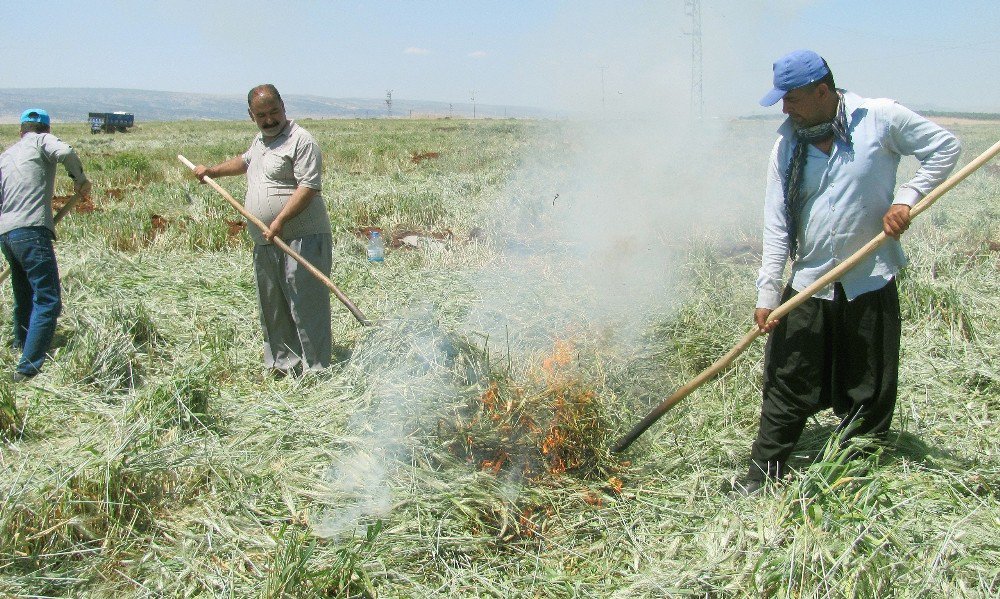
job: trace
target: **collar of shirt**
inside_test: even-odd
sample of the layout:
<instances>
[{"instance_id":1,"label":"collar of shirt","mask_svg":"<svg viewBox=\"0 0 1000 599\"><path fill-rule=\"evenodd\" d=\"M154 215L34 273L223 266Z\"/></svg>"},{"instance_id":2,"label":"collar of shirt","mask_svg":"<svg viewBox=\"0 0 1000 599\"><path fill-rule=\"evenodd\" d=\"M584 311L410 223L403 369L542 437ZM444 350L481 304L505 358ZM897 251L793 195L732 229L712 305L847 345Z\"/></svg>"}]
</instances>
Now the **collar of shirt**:
<instances>
[{"instance_id":1,"label":"collar of shirt","mask_svg":"<svg viewBox=\"0 0 1000 599\"><path fill-rule=\"evenodd\" d=\"M848 116L848 124L851 125L855 122L854 113L865 105L865 99L857 94L841 89L837 90L844 94L845 110ZM777 133L787 139L794 139L794 126L790 118L786 118L777 129Z\"/></svg>"}]
</instances>

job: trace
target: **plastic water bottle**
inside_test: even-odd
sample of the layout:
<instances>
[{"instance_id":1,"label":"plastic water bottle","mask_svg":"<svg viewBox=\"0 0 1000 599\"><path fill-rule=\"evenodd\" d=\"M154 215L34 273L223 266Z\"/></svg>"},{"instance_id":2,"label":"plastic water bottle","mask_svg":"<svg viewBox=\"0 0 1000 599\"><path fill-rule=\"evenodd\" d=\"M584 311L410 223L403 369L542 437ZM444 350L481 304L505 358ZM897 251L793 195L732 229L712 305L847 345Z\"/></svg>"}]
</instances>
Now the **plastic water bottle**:
<instances>
[{"instance_id":1,"label":"plastic water bottle","mask_svg":"<svg viewBox=\"0 0 1000 599\"><path fill-rule=\"evenodd\" d=\"M367 255L370 262L384 262L384 243L381 234L377 231L371 231L367 249Z\"/></svg>"}]
</instances>

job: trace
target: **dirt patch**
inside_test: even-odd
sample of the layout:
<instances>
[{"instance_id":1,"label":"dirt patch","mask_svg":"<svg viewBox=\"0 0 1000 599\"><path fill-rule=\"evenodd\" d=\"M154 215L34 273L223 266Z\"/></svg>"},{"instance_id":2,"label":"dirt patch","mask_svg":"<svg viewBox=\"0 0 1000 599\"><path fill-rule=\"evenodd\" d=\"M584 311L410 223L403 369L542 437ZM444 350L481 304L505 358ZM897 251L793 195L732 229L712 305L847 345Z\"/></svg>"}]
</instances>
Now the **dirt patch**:
<instances>
[{"instance_id":1,"label":"dirt patch","mask_svg":"<svg viewBox=\"0 0 1000 599\"><path fill-rule=\"evenodd\" d=\"M124 197L125 189L121 188L109 188L105 190L105 195L109 198L115 200L120 200Z\"/></svg>"},{"instance_id":2,"label":"dirt patch","mask_svg":"<svg viewBox=\"0 0 1000 599\"><path fill-rule=\"evenodd\" d=\"M377 232L384 237L385 237L384 231L379 227L360 227L354 230L356 236L360 238L366 239L370 238L372 232Z\"/></svg>"},{"instance_id":3,"label":"dirt patch","mask_svg":"<svg viewBox=\"0 0 1000 599\"><path fill-rule=\"evenodd\" d=\"M169 221L160 215L156 214L152 214L150 217L151 228L150 229L150 234L151 238L155 238L159 234L165 231L168 227Z\"/></svg>"},{"instance_id":4,"label":"dirt patch","mask_svg":"<svg viewBox=\"0 0 1000 599\"><path fill-rule=\"evenodd\" d=\"M437 159L442 155L438 152L428 151L430 152L415 152L411 154L411 163L418 164L426 160Z\"/></svg>"},{"instance_id":5,"label":"dirt patch","mask_svg":"<svg viewBox=\"0 0 1000 599\"><path fill-rule=\"evenodd\" d=\"M242 232L246 230L246 222L241 220L227 220L226 223L228 228L227 231L227 235L231 238L236 237L242 234Z\"/></svg>"},{"instance_id":6,"label":"dirt patch","mask_svg":"<svg viewBox=\"0 0 1000 599\"><path fill-rule=\"evenodd\" d=\"M89 213L93 212L97 209L91 197L81 198L73 207L72 210L78 213ZM53 199L53 211L57 212L65 206L72 196L68 195L66 196L55 196Z\"/></svg>"},{"instance_id":7,"label":"dirt patch","mask_svg":"<svg viewBox=\"0 0 1000 599\"><path fill-rule=\"evenodd\" d=\"M395 248L406 248L413 249L419 246L420 241L452 241L455 237L453 233L450 229L445 229L441 231L405 230L394 231L389 242L390 247Z\"/></svg>"}]
</instances>

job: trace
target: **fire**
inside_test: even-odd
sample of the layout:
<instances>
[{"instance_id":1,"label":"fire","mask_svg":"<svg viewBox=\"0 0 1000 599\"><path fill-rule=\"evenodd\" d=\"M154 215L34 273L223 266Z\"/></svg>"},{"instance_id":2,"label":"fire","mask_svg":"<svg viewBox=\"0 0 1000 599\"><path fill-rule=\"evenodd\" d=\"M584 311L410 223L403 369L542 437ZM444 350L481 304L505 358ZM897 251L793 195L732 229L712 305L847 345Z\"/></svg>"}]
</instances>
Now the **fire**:
<instances>
[{"instance_id":1,"label":"fire","mask_svg":"<svg viewBox=\"0 0 1000 599\"><path fill-rule=\"evenodd\" d=\"M563 367L569 365L572 360L573 345L569 341L559 340L555 340L553 354L542 361L542 369L550 377L555 375L557 367Z\"/></svg>"},{"instance_id":2,"label":"fire","mask_svg":"<svg viewBox=\"0 0 1000 599\"><path fill-rule=\"evenodd\" d=\"M488 470L493 472L494 475L499 474L504 464L510 459L507 452L500 450L493 460L483 460L480 469L484 471Z\"/></svg>"},{"instance_id":3,"label":"fire","mask_svg":"<svg viewBox=\"0 0 1000 599\"><path fill-rule=\"evenodd\" d=\"M579 354L572 340L555 340L550 353L543 355L526 374L526 381L520 384L508 378L493 378L479 394L471 397L466 410L451 423L441 421L438 432L453 432L451 450L468 463L476 465L482 471L496 474L517 469L527 478L534 479L568 474L581 477L606 476L615 471L606 461L604 433L607 427L598 395L586 377L586 370L579 365Z\"/></svg>"}]
</instances>

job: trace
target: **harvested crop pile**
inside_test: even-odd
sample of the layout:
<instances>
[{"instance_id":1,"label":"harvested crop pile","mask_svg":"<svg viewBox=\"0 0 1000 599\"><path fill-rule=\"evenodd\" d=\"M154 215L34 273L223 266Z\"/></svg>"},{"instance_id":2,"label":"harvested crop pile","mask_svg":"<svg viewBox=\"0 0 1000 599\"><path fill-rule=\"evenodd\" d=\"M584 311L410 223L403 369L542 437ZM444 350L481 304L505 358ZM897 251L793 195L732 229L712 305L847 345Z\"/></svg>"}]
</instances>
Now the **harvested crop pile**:
<instances>
[{"instance_id":1,"label":"harvested crop pile","mask_svg":"<svg viewBox=\"0 0 1000 599\"><path fill-rule=\"evenodd\" d=\"M596 393L574 362L573 345L570 341L556 341L551 354L527 372L527 380L521 383L507 379L493 379L482 394L470 401L461 416L454 421L440 423L440 433L455 456L496 474L507 473L532 479L568 474L587 479L602 479L617 471L617 466L607 452L606 432L611 428Z\"/></svg>"}]
</instances>

